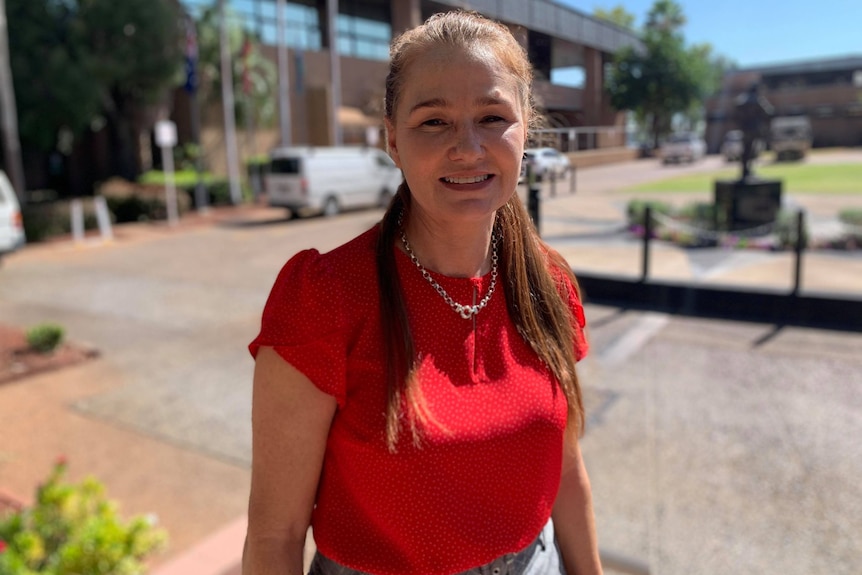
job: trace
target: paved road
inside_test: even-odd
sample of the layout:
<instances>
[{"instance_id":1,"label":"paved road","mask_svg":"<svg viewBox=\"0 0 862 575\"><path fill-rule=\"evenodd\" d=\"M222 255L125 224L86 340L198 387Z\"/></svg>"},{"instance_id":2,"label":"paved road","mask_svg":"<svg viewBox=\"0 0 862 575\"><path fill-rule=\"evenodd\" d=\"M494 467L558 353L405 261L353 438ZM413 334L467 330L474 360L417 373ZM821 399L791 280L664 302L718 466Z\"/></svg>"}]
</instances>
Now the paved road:
<instances>
[{"instance_id":1,"label":"paved road","mask_svg":"<svg viewBox=\"0 0 862 575\"><path fill-rule=\"evenodd\" d=\"M683 318L588 305L593 353L581 366L591 424L582 443L592 478L602 547L647 561L658 574L771 573L790 575L817 572L854 575L862 571L862 487L857 480L862 474L862 335ZM248 480L251 361L244 347L256 332L260 310L279 267L291 254L310 246L326 251L374 224L378 211L287 222L276 212L238 212L216 226L185 223L176 232L157 225L122 229L113 244L76 247L69 245L35 246L11 257L0 271L0 319L23 327L44 320L66 325L71 340L90 343L101 351L101 359L70 370L0 387L0 485L22 494L37 482L59 451L102 478L130 511L155 511L172 533L176 554L243 512ZM612 169L613 178L629 179L626 170L653 172L639 164ZM593 178L610 178L611 171L602 167ZM591 211L590 224L604 215Z\"/></svg>"}]
</instances>

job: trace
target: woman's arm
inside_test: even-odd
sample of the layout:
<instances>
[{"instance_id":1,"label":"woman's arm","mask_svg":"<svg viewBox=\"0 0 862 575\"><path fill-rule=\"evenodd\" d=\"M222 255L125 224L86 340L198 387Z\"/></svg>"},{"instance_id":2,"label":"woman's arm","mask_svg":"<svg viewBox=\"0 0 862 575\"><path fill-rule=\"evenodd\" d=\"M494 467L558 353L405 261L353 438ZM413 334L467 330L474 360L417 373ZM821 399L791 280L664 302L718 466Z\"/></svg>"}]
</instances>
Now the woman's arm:
<instances>
[{"instance_id":1,"label":"woman's arm","mask_svg":"<svg viewBox=\"0 0 862 575\"><path fill-rule=\"evenodd\" d=\"M319 390L310 380L280 357L272 348L261 347L256 358L253 388L252 417L252 469L247 531L242 564L242 575L302 575L303 549L313 507L330 426L337 404L335 398Z\"/></svg>"},{"instance_id":2,"label":"woman's arm","mask_svg":"<svg viewBox=\"0 0 862 575\"><path fill-rule=\"evenodd\" d=\"M564 451L562 475L560 489L555 502L552 514L555 532L568 575L601 575L602 571L599 555L589 479L583 461L578 443L573 439L574 445L567 440Z\"/></svg>"}]
</instances>

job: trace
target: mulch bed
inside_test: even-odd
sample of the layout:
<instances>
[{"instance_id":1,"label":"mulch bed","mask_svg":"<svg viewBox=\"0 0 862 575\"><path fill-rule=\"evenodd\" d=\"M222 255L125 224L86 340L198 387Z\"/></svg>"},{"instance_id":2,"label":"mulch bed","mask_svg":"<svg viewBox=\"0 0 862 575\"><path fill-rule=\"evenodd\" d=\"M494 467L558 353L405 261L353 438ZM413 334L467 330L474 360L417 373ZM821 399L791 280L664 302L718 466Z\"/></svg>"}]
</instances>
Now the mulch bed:
<instances>
[{"instance_id":1,"label":"mulch bed","mask_svg":"<svg viewBox=\"0 0 862 575\"><path fill-rule=\"evenodd\" d=\"M98 351L68 343L63 343L50 353L41 353L31 349L28 345L25 330L0 324L0 385L34 375L73 365L97 357Z\"/></svg>"}]
</instances>

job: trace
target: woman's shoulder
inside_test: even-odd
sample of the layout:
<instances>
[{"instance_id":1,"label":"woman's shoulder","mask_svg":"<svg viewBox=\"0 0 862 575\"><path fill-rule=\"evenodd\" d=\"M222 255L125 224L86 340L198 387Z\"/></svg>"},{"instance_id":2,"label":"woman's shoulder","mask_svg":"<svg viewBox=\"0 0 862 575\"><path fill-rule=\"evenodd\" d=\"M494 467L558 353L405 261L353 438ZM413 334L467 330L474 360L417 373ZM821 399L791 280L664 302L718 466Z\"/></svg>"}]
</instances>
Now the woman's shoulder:
<instances>
[{"instance_id":1,"label":"woman's shoulder","mask_svg":"<svg viewBox=\"0 0 862 575\"><path fill-rule=\"evenodd\" d=\"M576 280L573 271L563 256L553 248L543 242L540 245L545 260L545 264L550 274L557 283L568 287L576 284Z\"/></svg>"},{"instance_id":2,"label":"woman's shoulder","mask_svg":"<svg viewBox=\"0 0 862 575\"><path fill-rule=\"evenodd\" d=\"M379 233L376 225L356 237L328 252L322 253L316 249L307 249L297 253L287 261L279 274L277 283L285 283L317 290L330 290L345 289L364 282L368 278L376 278L375 257L376 242Z\"/></svg>"},{"instance_id":3,"label":"woman's shoulder","mask_svg":"<svg viewBox=\"0 0 862 575\"><path fill-rule=\"evenodd\" d=\"M375 225L349 241L326 253L320 254L320 258L329 265L341 269L353 271L357 268L374 270L375 258L377 243L380 234L379 225Z\"/></svg>"}]
</instances>

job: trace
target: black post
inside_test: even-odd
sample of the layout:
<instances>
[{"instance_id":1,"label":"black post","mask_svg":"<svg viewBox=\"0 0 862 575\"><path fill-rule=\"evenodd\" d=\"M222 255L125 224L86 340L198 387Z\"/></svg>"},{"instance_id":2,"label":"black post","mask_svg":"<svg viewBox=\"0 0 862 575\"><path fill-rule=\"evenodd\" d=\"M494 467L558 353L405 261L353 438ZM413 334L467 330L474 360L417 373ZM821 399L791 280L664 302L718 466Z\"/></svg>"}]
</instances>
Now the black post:
<instances>
[{"instance_id":1,"label":"black post","mask_svg":"<svg viewBox=\"0 0 862 575\"><path fill-rule=\"evenodd\" d=\"M792 293L792 295L798 295L799 293L801 282L801 270L802 256L805 246L805 222L804 213L801 209L797 214L797 231L795 247L795 260L794 283Z\"/></svg>"},{"instance_id":2,"label":"black post","mask_svg":"<svg viewBox=\"0 0 862 575\"><path fill-rule=\"evenodd\" d=\"M649 251L652 232L652 220L651 207L647 204L644 209L643 233L642 268L641 282L646 282L649 274Z\"/></svg>"},{"instance_id":3,"label":"black post","mask_svg":"<svg viewBox=\"0 0 862 575\"><path fill-rule=\"evenodd\" d=\"M528 198L528 211L538 233L540 229L540 216L539 211L540 193L540 189L532 163L531 161L527 165Z\"/></svg>"}]
</instances>

